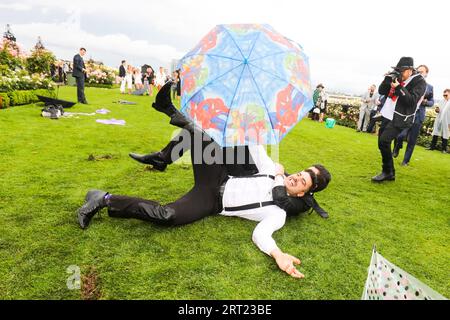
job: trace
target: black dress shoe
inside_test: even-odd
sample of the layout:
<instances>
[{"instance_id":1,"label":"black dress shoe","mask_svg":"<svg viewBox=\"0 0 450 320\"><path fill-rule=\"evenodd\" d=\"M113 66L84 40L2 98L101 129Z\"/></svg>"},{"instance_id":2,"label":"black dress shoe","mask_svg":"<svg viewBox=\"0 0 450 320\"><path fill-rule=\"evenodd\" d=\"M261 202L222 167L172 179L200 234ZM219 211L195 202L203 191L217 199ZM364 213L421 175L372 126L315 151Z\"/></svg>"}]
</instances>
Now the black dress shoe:
<instances>
[{"instance_id":1,"label":"black dress shoe","mask_svg":"<svg viewBox=\"0 0 450 320\"><path fill-rule=\"evenodd\" d=\"M167 165L160 157L159 152L156 152L151 154L145 155L139 155L134 153L130 153L129 156L133 159L139 162L144 164L151 165L157 170L159 171L163 171L166 169Z\"/></svg>"},{"instance_id":2,"label":"black dress shoe","mask_svg":"<svg viewBox=\"0 0 450 320\"><path fill-rule=\"evenodd\" d=\"M85 203L78 211L78 221L82 229L86 229L88 226L93 216L99 211L106 206L105 200L104 198L108 193L100 190L92 190L87 193L85 199Z\"/></svg>"},{"instance_id":3,"label":"black dress shoe","mask_svg":"<svg viewBox=\"0 0 450 320\"><path fill-rule=\"evenodd\" d=\"M372 178L372 182L376 182L379 183L385 181L395 181L395 175L391 173L387 174L389 173L382 172L382 173Z\"/></svg>"},{"instance_id":4,"label":"black dress shoe","mask_svg":"<svg viewBox=\"0 0 450 320\"><path fill-rule=\"evenodd\" d=\"M174 105L172 103L171 96L170 98L171 92L172 81L168 81L158 92L155 98L155 102L152 105L153 108L171 117L178 111Z\"/></svg>"},{"instance_id":5,"label":"black dress shoe","mask_svg":"<svg viewBox=\"0 0 450 320\"><path fill-rule=\"evenodd\" d=\"M406 167L404 166L409 166L409 163L405 162L402 162L401 166Z\"/></svg>"}]
</instances>

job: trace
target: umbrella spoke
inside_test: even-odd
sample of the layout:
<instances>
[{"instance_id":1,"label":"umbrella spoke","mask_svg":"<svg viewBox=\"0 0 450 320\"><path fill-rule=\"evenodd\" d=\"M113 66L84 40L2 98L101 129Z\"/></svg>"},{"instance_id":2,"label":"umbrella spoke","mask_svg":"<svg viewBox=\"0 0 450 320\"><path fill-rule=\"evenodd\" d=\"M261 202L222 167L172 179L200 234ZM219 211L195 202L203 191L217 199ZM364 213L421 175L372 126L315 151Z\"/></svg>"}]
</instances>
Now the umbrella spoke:
<instances>
[{"instance_id":1,"label":"umbrella spoke","mask_svg":"<svg viewBox=\"0 0 450 320\"><path fill-rule=\"evenodd\" d=\"M238 59L233 57L224 56L216 54L208 54L194 53L196 54L192 54L185 57L184 59L190 58L196 56L204 56L220 58L227 59L235 61L239 61L242 62L242 59Z\"/></svg>"},{"instance_id":2,"label":"umbrella spoke","mask_svg":"<svg viewBox=\"0 0 450 320\"><path fill-rule=\"evenodd\" d=\"M229 73L242 66L244 65L242 64L239 65L228 70L210 81L204 85L198 88L197 89L185 103L181 108L181 110L183 110L193 97L203 89L205 88L219 79L223 77Z\"/></svg>"},{"instance_id":3,"label":"umbrella spoke","mask_svg":"<svg viewBox=\"0 0 450 320\"><path fill-rule=\"evenodd\" d=\"M249 71L252 78L254 84L258 92L266 110L267 114L268 117L273 131L275 131L275 127L270 116L270 111L260 89L258 85L251 69L250 67L249 70Z\"/></svg>"},{"instance_id":4,"label":"umbrella spoke","mask_svg":"<svg viewBox=\"0 0 450 320\"><path fill-rule=\"evenodd\" d=\"M245 59L245 58L244 54L243 54L241 49L234 38L231 34L228 29L226 29L223 25L222 27L223 29L228 35L232 40L236 47L239 51L242 56L242 59L246 60Z\"/></svg>"},{"instance_id":5,"label":"umbrella spoke","mask_svg":"<svg viewBox=\"0 0 450 320\"><path fill-rule=\"evenodd\" d=\"M241 74L239 77L238 82L236 86L235 91L233 95L233 97L229 105L230 110L231 109L239 87L242 77L243 74L245 70L245 64L244 67L242 69ZM229 121L230 112L228 112L227 117L225 123L225 125L223 137L223 145L227 144L226 143L226 134L228 119Z\"/></svg>"},{"instance_id":6,"label":"umbrella spoke","mask_svg":"<svg viewBox=\"0 0 450 320\"><path fill-rule=\"evenodd\" d=\"M294 88L295 89L300 92L304 95L306 96L306 93L305 95L304 91L297 87L289 81L288 80L277 75L272 72L271 72L253 64L249 63L249 66L251 66L254 68L266 73L270 75L274 78L276 78L276 79L286 83L291 84Z\"/></svg>"},{"instance_id":7,"label":"umbrella spoke","mask_svg":"<svg viewBox=\"0 0 450 320\"><path fill-rule=\"evenodd\" d=\"M264 59L278 55L283 54L287 54L285 53L291 52L297 54L299 53L294 50L283 50L285 51L281 51L274 53L270 54L260 57L255 58L253 59L249 59L249 63Z\"/></svg>"}]
</instances>

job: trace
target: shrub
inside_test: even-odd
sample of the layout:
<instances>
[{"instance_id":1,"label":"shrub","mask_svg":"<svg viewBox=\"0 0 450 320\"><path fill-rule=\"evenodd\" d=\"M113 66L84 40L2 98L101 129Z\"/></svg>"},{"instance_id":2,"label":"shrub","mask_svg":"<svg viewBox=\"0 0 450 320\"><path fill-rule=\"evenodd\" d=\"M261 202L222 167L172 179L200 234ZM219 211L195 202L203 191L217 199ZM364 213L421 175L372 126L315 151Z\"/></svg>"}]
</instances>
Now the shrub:
<instances>
[{"instance_id":1,"label":"shrub","mask_svg":"<svg viewBox=\"0 0 450 320\"><path fill-rule=\"evenodd\" d=\"M45 74L50 77L51 70L51 66L55 63L56 59L53 53L47 50L43 49L34 49L31 54L26 60L26 67L30 74L34 74L36 73L41 74Z\"/></svg>"},{"instance_id":2,"label":"shrub","mask_svg":"<svg viewBox=\"0 0 450 320\"><path fill-rule=\"evenodd\" d=\"M39 90L17 90L6 93L2 93L0 94L2 98L6 96L7 105L5 104L3 108L10 106L15 106L28 104L40 101L37 96L38 95L56 98L56 94L54 90L37 89Z\"/></svg>"},{"instance_id":3,"label":"shrub","mask_svg":"<svg viewBox=\"0 0 450 320\"><path fill-rule=\"evenodd\" d=\"M7 93L1 93L0 91L0 109L4 109L9 107L10 105L10 99Z\"/></svg>"}]
</instances>

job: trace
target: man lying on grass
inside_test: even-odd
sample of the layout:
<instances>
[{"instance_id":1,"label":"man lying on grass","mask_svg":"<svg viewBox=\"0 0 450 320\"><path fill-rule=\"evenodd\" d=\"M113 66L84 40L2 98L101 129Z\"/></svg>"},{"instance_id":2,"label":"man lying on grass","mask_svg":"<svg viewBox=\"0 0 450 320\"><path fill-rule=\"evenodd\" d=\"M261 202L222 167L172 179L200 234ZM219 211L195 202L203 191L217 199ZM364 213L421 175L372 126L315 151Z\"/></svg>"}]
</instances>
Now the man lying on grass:
<instances>
[{"instance_id":1,"label":"man lying on grass","mask_svg":"<svg viewBox=\"0 0 450 320\"><path fill-rule=\"evenodd\" d=\"M326 218L326 214L313 199L313 194L326 188L331 178L330 173L321 165L316 165L293 175L286 175L282 166L273 162L262 146L250 146L248 149L258 171L255 175L239 177L231 177L226 165L217 163L207 164L205 159L195 159L195 152L191 152L191 157L194 176L194 186L187 194L170 204L162 205L155 201L111 194L101 190L92 190L87 193L84 205L79 209L78 220L82 229L87 228L93 216L103 208L107 207L109 216L119 218L133 218L169 226L176 226L190 223L214 214L239 217L259 222L253 232L252 240L260 250L274 258L280 269L295 278L304 278L294 265L300 264L300 260L280 250L272 237L273 233L283 227L287 216L291 216L314 209ZM191 150L194 150L194 143L201 144L202 156L206 149L219 150L219 146L174 107L170 100L170 83L161 89L153 106L171 117L170 123L184 129L191 137Z\"/></svg>"}]
</instances>

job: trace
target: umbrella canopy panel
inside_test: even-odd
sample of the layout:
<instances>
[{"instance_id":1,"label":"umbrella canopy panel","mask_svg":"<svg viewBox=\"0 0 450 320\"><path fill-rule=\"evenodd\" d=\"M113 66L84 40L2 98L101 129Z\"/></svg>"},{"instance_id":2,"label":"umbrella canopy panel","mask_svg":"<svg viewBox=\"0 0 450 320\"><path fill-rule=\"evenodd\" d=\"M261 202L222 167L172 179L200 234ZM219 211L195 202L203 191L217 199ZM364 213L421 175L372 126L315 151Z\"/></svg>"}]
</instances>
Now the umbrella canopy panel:
<instances>
[{"instance_id":1,"label":"umbrella canopy panel","mask_svg":"<svg viewBox=\"0 0 450 320\"><path fill-rule=\"evenodd\" d=\"M312 108L312 100L308 59L299 45L282 36L267 25L219 25L206 35L194 49L181 59L182 112L193 120L222 146L229 146L259 144L275 144L280 142L286 135Z\"/></svg>"}]
</instances>

